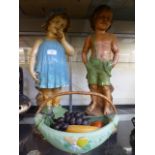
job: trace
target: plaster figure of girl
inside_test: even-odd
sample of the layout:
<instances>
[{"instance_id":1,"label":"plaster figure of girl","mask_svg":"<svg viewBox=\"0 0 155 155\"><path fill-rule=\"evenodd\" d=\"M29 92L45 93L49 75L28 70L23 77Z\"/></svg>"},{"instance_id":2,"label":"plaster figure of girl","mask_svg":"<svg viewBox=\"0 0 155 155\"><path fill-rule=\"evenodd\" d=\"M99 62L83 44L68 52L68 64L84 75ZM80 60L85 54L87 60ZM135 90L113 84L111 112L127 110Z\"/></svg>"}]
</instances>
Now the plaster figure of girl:
<instances>
[{"instance_id":1,"label":"plaster figure of girl","mask_svg":"<svg viewBox=\"0 0 155 155\"><path fill-rule=\"evenodd\" d=\"M65 34L67 31L70 24L70 21L66 13L59 13L57 14L52 14L47 21L43 26L46 32L46 38L44 39L38 39L35 43L32 49L30 61L30 71L31 75L37 84L37 86L39 93L36 98L37 100L37 104L40 106L45 103L43 102L56 93L59 93L61 90L61 88L69 85L69 70L66 55L70 56L74 54L74 49L69 43L66 39ZM55 106L59 105L60 100L59 96L50 102L46 104L50 105Z\"/></svg>"}]
</instances>

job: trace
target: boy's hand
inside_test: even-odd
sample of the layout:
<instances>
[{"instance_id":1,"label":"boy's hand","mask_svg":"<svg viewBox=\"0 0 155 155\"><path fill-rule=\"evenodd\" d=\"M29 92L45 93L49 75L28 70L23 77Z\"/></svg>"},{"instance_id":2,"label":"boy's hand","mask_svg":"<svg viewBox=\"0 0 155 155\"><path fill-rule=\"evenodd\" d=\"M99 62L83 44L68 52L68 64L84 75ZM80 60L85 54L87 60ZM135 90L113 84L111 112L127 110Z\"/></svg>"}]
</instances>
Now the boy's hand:
<instances>
[{"instance_id":1,"label":"boy's hand","mask_svg":"<svg viewBox=\"0 0 155 155\"><path fill-rule=\"evenodd\" d=\"M112 64L112 68L114 68L116 64L116 63L113 62Z\"/></svg>"}]
</instances>

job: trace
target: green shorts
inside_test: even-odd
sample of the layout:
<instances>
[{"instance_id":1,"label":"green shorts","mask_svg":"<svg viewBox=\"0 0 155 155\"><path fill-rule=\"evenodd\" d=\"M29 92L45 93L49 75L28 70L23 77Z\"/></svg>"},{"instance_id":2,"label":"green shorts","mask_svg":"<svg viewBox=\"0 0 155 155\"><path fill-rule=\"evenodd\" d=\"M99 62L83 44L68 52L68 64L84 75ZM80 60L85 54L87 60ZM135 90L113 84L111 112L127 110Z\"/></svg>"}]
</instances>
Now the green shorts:
<instances>
[{"instance_id":1,"label":"green shorts","mask_svg":"<svg viewBox=\"0 0 155 155\"><path fill-rule=\"evenodd\" d=\"M102 86L107 85L111 85L110 81L112 66L112 62L110 61L103 61L103 62L95 58L89 58L91 59L87 62L86 67L87 71L87 75L86 78L88 79L88 83L91 84L96 84Z\"/></svg>"}]
</instances>

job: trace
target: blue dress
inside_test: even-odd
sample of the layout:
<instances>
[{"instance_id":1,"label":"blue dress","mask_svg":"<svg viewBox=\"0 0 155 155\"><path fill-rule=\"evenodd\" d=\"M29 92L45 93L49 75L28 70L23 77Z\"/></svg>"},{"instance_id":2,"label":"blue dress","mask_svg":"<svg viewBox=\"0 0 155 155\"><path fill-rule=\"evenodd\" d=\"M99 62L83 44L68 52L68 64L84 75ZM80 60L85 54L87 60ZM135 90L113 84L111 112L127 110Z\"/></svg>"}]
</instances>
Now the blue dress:
<instances>
[{"instance_id":1,"label":"blue dress","mask_svg":"<svg viewBox=\"0 0 155 155\"><path fill-rule=\"evenodd\" d=\"M65 51L64 47L56 40L44 40L39 47L36 59L35 70L38 74L39 83L38 87L41 88L57 88L67 86L69 85L69 70L66 58Z\"/></svg>"}]
</instances>

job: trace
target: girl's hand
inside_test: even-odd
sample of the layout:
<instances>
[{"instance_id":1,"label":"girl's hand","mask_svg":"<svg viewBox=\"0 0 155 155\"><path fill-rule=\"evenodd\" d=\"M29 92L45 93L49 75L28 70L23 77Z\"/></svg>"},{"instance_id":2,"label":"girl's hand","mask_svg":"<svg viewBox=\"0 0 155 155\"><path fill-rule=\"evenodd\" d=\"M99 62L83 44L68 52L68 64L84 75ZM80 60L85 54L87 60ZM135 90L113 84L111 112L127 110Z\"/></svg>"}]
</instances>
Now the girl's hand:
<instances>
[{"instance_id":1,"label":"girl's hand","mask_svg":"<svg viewBox=\"0 0 155 155\"><path fill-rule=\"evenodd\" d=\"M31 74L33 78L35 81L35 82L39 82L39 79L37 77L38 74L37 73L33 71L32 73L31 71Z\"/></svg>"},{"instance_id":2,"label":"girl's hand","mask_svg":"<svg viewBox=\"0 0 155 155\"><path fill-rule=\"evenodd\" d=\"M63 42L65 40L65 36L63 31L61 30L60 29L57 33L57 37L60 42Z\"/></svg>"}]
</instances>

